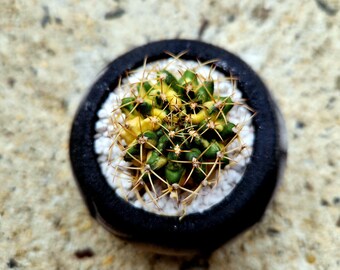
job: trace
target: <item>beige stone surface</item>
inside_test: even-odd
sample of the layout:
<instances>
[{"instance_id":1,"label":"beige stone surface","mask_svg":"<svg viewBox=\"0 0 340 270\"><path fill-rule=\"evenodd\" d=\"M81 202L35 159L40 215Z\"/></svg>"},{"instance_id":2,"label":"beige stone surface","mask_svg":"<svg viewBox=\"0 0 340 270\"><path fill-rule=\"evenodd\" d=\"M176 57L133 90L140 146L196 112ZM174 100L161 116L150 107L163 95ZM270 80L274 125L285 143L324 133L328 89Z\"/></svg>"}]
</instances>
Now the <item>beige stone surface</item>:
<instances>
[{"instance_id":1,"label":"beige stone surface","mask_svg":"<svg viewBox=\"0 0 340 270\"><path fill-rule=\"evenodd\" d=\"M171 0L162 2L154 0L137 1L21 0L0 0L0 250L0 269L259 269L340 269L340 31L340 2L335 0L285 1L225 1ZM113 236L90 218L73 179L68 158L68 137L73 116L86 91L106 63L130 49L154 40L176 37L181 38L201 39L234 52L245 60L259 73L275 96L286 120L289 145L289 155L286 173L273 201L261 222L233 241L224 245L207 258L190 259L163 256L147 253ZM87 253L87 257L81 258L79 252Z\"/></svg>"}]
</instances>

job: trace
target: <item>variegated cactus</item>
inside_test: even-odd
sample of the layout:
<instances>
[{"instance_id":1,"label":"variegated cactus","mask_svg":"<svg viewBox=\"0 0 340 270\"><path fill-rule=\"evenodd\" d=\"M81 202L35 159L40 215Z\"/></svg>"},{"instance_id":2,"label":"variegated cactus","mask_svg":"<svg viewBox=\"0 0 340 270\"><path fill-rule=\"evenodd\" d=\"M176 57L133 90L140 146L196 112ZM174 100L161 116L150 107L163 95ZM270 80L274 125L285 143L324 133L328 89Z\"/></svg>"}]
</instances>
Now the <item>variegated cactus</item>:
<instances>
[{"instance_id":1,"label":"variegated cactus","mask_svg":"<svg viewBox=\"0 0 340 270\"><path fill-rule=\"evenodd\" d=\"M157 72L157 80L144 80L135 85L137 91L131 91L131 95L122 99L120 108L125 117L123 123L119 123L120 129L118 140L124 140L125 160L132 164L128 168L133 176L133 188L142 194L147 192L156 205L159 198L169 196L176 200L181 198L181 203L186 204L190 203L202 186L206 186L215 175L229 163L227 152L227 147L237 135L234 130L235 125L228 120L228 113L234 105L230 96L219 96L214 93L214 81L209 78L204 78L193 70L187 69L182 72L179 79L166 69Z\"/></svg>"}]
</instances>

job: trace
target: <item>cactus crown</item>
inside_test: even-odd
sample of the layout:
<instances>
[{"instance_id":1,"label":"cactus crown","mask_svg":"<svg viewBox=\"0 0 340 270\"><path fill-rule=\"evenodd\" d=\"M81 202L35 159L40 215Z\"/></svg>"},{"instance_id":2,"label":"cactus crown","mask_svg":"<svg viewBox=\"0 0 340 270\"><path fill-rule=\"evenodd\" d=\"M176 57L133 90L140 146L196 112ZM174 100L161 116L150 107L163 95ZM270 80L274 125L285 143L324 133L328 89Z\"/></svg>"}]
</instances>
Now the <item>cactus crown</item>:
<instances>
[{"instance_id":1,"label":"cactus crown","mask_svg":"<svg viewBox=\"0 0 340 270\"><path fill-rule=\"evenodd\" d=\"M132 190L137 193L137 198L142 198L146 192L155 205L161 197L168 196L184 206L190 204L203 186L216 184L218 173L232 160L228 156L227 148L237 136L237 126L228 120L228 113L235 104L230 96L220 96L215 88L215 83L210 75L205 77L191 69L186 69L179 71L180 77L175 77L167 68L156 71L156 78L146 79L130 85L131 94L121 99L119 108L124 120L116 123L118 132L116 140L124 152L124 159L130 165L125 167L133 175Z\"/></svg>"}]
</instances>

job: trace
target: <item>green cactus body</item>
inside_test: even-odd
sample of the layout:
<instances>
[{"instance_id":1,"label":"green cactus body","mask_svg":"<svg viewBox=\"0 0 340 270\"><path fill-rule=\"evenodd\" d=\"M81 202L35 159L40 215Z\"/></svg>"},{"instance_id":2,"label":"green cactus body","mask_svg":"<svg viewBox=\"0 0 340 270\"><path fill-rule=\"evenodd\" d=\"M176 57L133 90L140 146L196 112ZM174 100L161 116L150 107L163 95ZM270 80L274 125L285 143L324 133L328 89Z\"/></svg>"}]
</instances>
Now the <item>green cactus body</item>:
<instances>
[{"instance_id":1,"label":"green cactus body","mask_svg":"<svg viewBox=\"0 0 340 270\"><path fill-rule=\"evenodd\" d=\"M167 159L159 154L158 152L153 150L148 153L148 156L146 162L149 166L150 165L151 170L157 170L163 167L167 163Z\"/></svg>"},{"instance_id":2,"label":"green cactus body","mask_svg":"<svg viewBox=\"0 0 340 270\"><path fill-rule=\"evenodd\" d=\"M138 144L136 143L133 144L133 145L128 148L124 157L124 160L127 161L132 161L134 157L138 156L140 153L140 148Z\"/></svg>"},{"instance_id":3,"label":"green cactus body","mask_svg":"<svg viewBox=\"0 0 340 270\"><path fill-rule=\"evenodd\" d=\"M146 141L145 148L148 149L152 149L157 145L158 141L158 137L156 133L152 131L147 131L145 132L138 137L144 139L145 137Z\"/></svg>"},{"instance_id":4,"label":"green cactus body","mask_svg":"<svg viewBox=\"0 0 340 270\"><path fill-rule=\"evenodd\" d=\"M133 97L126 97L128 98L123 98L122 101L121 105L121 109L124 114L128 116L134 116L136 115L136 111L134 111L135 103L135 98Z\"/></svg>"},{"instance_id":5,"label":"green cactus body","mask_svg":"<svg viewBox=\"0 0 340 270\"><path fill-rule=\"evenodd\" d=\"M193 182L197 183L201 183L206 177L207 171L207 165L201 165L201 167L199 168L195 168L193 171Z\"/></svg>"},{"instance_id":6,"label":"green cactus body","mask_svg":"<svg viewBox=\"0 0 340 270\"><path fill-rule=\"evenodd\" d=\"M217 140L212 140L212 141L207 148L207 150L204 154L203 156L208 159L216 159L217 154L220 150L221 152L221 146L215 141Z\"/></svg>"},{"instance_id":7,"label":"green cactus body","mask_svg":"<svg viewBox=\"0 0 340 270\"><path fill-rule=\"evenodd\" d=\"M210 100L213 95L214 91L214 82L212 81L205 81L202 86L197 90L196 97L197 102L202 103L204 103Z\"/></svg>"},{"instance_id":8,"label":"green cactus body","mask_svg":"<svg viewBox=\"0 0 340 270\"><path fill-rule=\"evenodd\" d=\"M189 161L192 161L194 157L195 158L198 159L200 156L202 152L198 149L196 148L192 148L187 152L185 154L185 159Z\"/></svg>"},{"instance_id":9,"label":"green cactus body","mask_svg":"<svg viewBox=\"0 0 340 270\"><path fill-rule=\"evenodd\" d=\"M216 129L222 138L224 140L225 140L229 137L234 135L233 128L236 126L233 123L229 122L226 124L223 120L219 119L216 126Z\"/></svg>"},{"instance_id":10,"label":"green cactus body","mask_svg":"<svg viewBox=\"0 0 340 270\"><path fill-rule=\"evenodd\" d=\"M176 93L181 94L182 94L182 89L178 81L173 74L166 70L163 70L158 73L160 77L162 74L165 78L164 77L164 82L170 87L175 90Z\"/></svg>"},{"instance_id":11,"label":"green cactus body","mask_svg":"<svg viewBox=\"0 0 340 270\"><path fill-rule=\"evenodd\" d=\"M178 79L168 70L164 69L157 72L157 80L144 81L137 85L137 94L133 97L122 98L120 109L126 117L120 137L126 141L125 152L124 161L130 161L135 168L130 171L136 175L135 185L140 185L140 175L144 179L151 179L151 186L147 189L151 191L156 184L164 190L170 190L170 186L178 184L183 194L187 190L193 191L201 185L202 181L209 182L214 175L212 171L225 166L230 163L227 154L221 154L234 135L234 124L228 121L228 114L234 105L231 98L216 96L214 82L210 79L203 80L194 70L185 70ZM139 193L144 191L143 186L138 186Z\"/></svg>"},{"instance_id":12,"label":"green cactus body","mask_svg":"<svg viewBox=\"0 0 340 270\"><path fill-rule=\"evenodd\" d=\"M197 87L199 83L198 82L197 76L196 73L191 70L186 70L183 74L179 81L179 82L183 87L183 85L187 85L191 84L193 87Z\"/></svg>"},{"instance_id":13,"label":"green cactus body","mask_svg":"<svg viewBox=\"0 0 340 270\"><path fill-rule=\"evenodd\" d=\"M144 98L151 89L152 87L150 83L146 81L144 82L143 82L137 85L137 87L138 93L140 97Z\"/></svg>"},{"instance_id":14,"label":"green cactus body","mask_svg":"<svg viewBox=\"0 0 340 270\"><path fill-rule=\"evenodd\" d=\"M179 183L184 174L186 170L185 169L182 165L176 165L176 164L172 162L168 162L168 163L165 168L165 177L166 181L170 184Z\"/></svg>"}]
</instances>

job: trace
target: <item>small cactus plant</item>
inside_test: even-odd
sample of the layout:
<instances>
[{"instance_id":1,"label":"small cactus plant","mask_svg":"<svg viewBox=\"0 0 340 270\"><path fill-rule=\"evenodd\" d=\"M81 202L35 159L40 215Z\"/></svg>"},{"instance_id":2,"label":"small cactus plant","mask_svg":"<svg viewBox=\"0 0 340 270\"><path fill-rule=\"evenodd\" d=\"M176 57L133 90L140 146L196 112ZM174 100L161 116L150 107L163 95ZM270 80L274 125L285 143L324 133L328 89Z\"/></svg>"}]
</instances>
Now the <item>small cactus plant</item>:
<instances>
[{"instance_id":1,"label":"small cactus plant","mask_svg":"<svg viewBox=\"0 0 340 270\"><path fill-rule=\"evenodd\" d=\"M213 45L191 40L165 40L147 44L132 50L112 61L91 88L89 93L81 104L73 122L70 139L70 158L75 178L91 215L117 236L139 243L157 253L180 254L207 254L260 220L272 196L284 168L287 152L283 119L269 91L254 71L237 56Z\"/></svg>"},{"instance_id":2,"label":"small cactus plant","mask_svg":"<svg viewBox=\"0 0 340 270\"><path fill-rule=\"evenodd\" d=\"M121 99L119 108L123 116L124 121L115 121L117 130L115 142L119 142L121 148L124 152L124 160L130 164L124 167L133 175L132 190L138 193L138 198L146 192L157 207L157 201L162 197L167 196L184 205L190 204L202 186L213 184L216 180L216 174L228 164L230 160L227 149L230 144L237 136L236 125L228 120L228 113L235 104L230 96L221 96L215 93L215 83L211 76L205 77L188 68L180 71L181 77L177 78L166 68L157 71L155 78L149 80L145 79L135 84L130 85L130 95Z\"/></svg>"}]
</instances>

